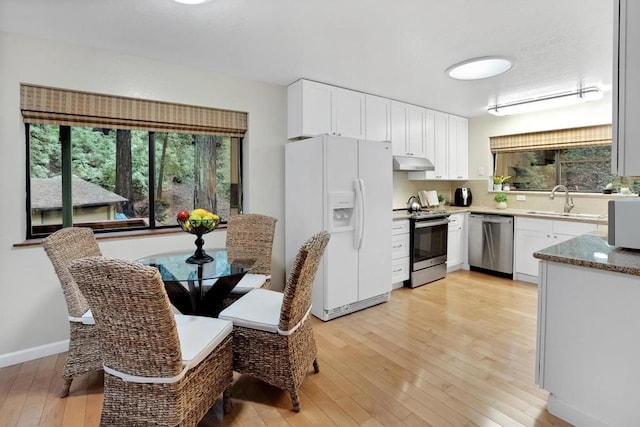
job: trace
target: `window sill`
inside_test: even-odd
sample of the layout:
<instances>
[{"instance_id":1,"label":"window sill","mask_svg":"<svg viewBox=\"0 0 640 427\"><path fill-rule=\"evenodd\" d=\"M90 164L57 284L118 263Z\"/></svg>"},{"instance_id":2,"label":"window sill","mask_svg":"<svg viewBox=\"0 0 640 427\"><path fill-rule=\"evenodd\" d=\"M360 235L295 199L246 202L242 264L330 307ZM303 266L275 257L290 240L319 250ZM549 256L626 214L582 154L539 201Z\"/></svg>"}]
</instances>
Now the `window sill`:
<instances>
[{"instance_id":1,"label":"window sill","mask_svg":"<svg viewBox=\"0 0 640 427\"><path fill-rule=\"evenodd\" d=\"M633 193L631 194L611 193L609 194L590 192L576 192L570 191L569 193L569 197L601 198L606 199L617 198L621 198L638 197L638 194ZM549 196L551 191L535 191L513 190L500 191L492 190L488 190L489 194L495 193L516 194L528 195L537 196ZM556 192L556 197L564 197L565 193L561 191Z\"/></svg>"},{"instance_id":2,"label":"window sill","mask_svg":"<svg viewBox=\"0 0 640 427\"><path fill-rule=\"evenodd\" d=\"M105 233L96 233L95 236L97 241L128 238L149 237L162 235L179 234L186 233L179 228L167 228L163 229L157 229L151 230L151 229L131 231L125 231ZM22 247L32 247L41 245L43 238L33 239L22 242L14 243L13 246L17 248ZM216 232L223 229L226 230L226 223L218 226L214 232Z\"/></svg>"}]
</instances>

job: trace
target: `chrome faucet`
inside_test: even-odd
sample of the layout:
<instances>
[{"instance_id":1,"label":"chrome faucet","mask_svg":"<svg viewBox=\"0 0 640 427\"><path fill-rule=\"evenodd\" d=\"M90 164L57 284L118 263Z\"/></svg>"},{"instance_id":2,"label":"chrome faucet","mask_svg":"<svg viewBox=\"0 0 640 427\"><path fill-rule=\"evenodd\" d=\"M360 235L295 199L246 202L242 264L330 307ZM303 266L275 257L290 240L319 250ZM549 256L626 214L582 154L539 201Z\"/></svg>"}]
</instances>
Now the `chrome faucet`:
<instances>
[{"instance_id":1,"label":"chrome faucet","mask_svg":"<svg viewBox=\"0 0 640 427\"><path fill-rule=\"evenodd\" d=\"M564 190L565 194L565 198L564 211L565 213L569 213L574 206L573 199L569 197L569 191L567 187L563 185L556 185L551 191L549 198L553 200L555 196L555 192Z\"/></svg>"}]
</instances>

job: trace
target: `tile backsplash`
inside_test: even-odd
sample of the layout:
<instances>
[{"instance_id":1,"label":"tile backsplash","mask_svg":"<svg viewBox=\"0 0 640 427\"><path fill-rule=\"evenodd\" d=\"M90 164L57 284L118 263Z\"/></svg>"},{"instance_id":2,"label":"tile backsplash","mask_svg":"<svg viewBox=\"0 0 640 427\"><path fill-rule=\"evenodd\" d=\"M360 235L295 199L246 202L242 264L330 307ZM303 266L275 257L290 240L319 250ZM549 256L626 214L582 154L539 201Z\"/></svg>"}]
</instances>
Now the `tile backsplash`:
<instances>
[{"instance_id":1,"label":"tile backsplash","mask_svg":"<svg viewBox=\"0 0 640 427\"><path fill-rule=\"evenodd\" d=\"M408 198L413 195L417 195L419 190L435 190L444 196L449 205L456 187L470 187L473 198L472 206L485 206L492 207L495 203L493 199L495 192L489 191L488 179L461 181L411 181L407 179L407 172L393 171L393 209L399 209L406 208ZM552 201L549 197L550 192L534 192L506 191L508 207L514 209L537 210L544 210L562 212L564 204L565 196L563 192L556 193L556 198ZM587 213L607 216L607 202L611 199L625 197L637 197L637 195L626 196L615 194L610 195L586 193L570 193L574 203L573 213ZM524 201L516 200L517 194L525 197Z\"/></svg>"}]
</instances>

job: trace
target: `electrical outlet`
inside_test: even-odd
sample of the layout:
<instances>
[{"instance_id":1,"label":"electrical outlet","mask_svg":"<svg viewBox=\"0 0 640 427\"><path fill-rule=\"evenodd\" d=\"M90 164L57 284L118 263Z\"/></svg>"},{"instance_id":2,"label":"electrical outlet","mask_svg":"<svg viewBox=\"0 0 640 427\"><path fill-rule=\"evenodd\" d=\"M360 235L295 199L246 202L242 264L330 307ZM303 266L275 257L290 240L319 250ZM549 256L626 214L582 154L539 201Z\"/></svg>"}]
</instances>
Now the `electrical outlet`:
<instances>
[{"instance_id":1,"label":"electrical outlet","mask_svg":"<svg viewBox=\"0 0 640 427\"><path fill-rule=\"evenodd\" d=\"M518 194L520 195L516 195L516 200L519 201L526 201L526 195Z\"/></svg>"},{"instance_id":2,"label":"electrical outlet","mask_svg":"<svg viewBox=\"0 0 640 427\"><path fill-rule=\"evenodd\" d=\"M485 169L483 167L479 167L478 170L478 176L484 176L485 174Z\"/></svg>"}]
</instances>

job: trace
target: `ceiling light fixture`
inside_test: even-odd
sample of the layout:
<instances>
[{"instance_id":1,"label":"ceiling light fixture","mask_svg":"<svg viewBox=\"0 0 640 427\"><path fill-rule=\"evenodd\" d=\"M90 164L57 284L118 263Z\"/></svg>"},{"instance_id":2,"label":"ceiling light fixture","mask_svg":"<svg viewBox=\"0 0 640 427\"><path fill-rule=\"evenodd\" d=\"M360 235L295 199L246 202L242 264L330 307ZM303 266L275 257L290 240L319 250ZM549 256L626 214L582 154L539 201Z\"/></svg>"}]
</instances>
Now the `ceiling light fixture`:
<instances>
[{"instance_id":1,"label":"ceiling light fixture","mask_svg":"<svg viewBox=\"0 0 640 427\"><path fill-rule=\"evenodd\" d=\"M503 104L497 104L488 107L488 112L493 115L500 116L543 110L572 105L599 99L602 97L602 92L598 87L594 87L581 88L577 90L542 96Z\"/></svg>"},{"instance_id":2,"label":"ceiling light fixture","mask_svg":"<svg viewBox=\"0 0 640 427\"><path fill-rule=\"evenodd\" d=\"M191 5L195 5L204 3L208 1L209 0L174 0L175 2L183 4Z\"/></svg>"},{"instance_id":3,"label":"ceiling light fixture","mask_svg":"<svg viewBox=\"0 0 640 427\"><path fill-rule=\"evenodd\" d=\"M489 56L471 59L453 65L446 70L446 74L450 77L457 80L475 80L484 79L500 75L508 71L512 68L512 62L510 59L503 57Z\"/></svg>"}]
</instances>

